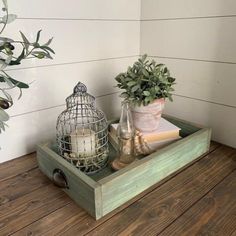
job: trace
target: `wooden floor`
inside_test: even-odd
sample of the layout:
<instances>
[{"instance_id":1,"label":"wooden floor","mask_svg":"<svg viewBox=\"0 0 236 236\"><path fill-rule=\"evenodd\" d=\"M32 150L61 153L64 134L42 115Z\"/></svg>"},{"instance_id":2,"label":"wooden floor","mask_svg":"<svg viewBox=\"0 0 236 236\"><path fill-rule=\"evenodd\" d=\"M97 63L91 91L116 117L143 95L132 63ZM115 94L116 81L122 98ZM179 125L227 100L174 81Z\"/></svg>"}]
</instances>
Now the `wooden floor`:
<instances>
[{"instance_id":1,"label":"wooden floor","mask_svg":"<svg viewBox=\"0 0 236 236\"><path fill-rule=\"evenodd\" d=\"M217 235L224 236L236 234L236 150L216 143L212 143L210 152L199 160L154 188L134 199L130 206L126 205L101 220L96 221L67 197L63 192L52 184L45 176L41 174L37 166L35 154L28 155L0 165L0 235L67 235L71 236L78 235L99 235L103 236L110 235L167 235L184 235L188 236L197 235Z\"/></svg>"}]
</instances>

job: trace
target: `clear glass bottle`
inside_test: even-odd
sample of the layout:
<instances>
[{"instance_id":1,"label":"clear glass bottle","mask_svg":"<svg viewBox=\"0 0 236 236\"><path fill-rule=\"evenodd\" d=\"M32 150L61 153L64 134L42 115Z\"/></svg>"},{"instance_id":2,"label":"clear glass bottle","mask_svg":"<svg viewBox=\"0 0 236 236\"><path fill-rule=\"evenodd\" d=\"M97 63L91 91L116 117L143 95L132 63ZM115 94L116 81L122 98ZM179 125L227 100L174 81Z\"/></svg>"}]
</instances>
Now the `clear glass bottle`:
<instances>
[{"instance_id":1,"label":"clear glass bottle","mask_svg":"<svg viewBox=\"0 0 236 236\"><path fill-rule=\"evenodd\" d=\"M134 161L135 157L134 152L134 135L135 131L133 123L132 115L130 109L129 103L126 101L122 103L122 109L119 123L117 131L117 134L119 142L119 156L118 160L120 164L127 165Z\"/></svg>"}]
</instances>

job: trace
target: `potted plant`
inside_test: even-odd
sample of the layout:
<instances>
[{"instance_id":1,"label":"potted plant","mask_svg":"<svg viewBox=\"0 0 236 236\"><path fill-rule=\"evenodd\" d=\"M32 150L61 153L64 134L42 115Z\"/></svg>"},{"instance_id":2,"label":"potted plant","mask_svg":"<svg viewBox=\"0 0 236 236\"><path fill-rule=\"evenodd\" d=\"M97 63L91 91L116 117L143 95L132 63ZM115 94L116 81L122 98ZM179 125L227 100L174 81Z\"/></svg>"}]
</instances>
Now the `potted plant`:
<instances>
[{"instance_id":1,"label":"potted plant","mask_svg":"<svg viewBox=\"0 0 236 236\"><path fill-rule=\"evenodd\" d=\"M125 91L121 93L121 97L130 102L131 106L131 110L134 122L135 128L143 132L150 132L158 129L159 124L162 112L164 107L165 99L167 98L171 101L173 101L171 92L174 92L173 86L175 83L175 78L171 77L168 68L163 64L157 64L154 60L150 61L147 59L147 55L144 55L135 62L132 67L128 67L128 71L121 73L115 78L118 83L117 85L120 89L124 89Z\"/></svg>"},{"instance_id":2,"label":"potted plant","mask_svg":"<svg viewBox=\"0 0 236 236\"><path fill-rule=\"evenodd\" d=\"M16 40L7 37L3 37L2 34L7 24L11 23L18 17L14 14L9 14L8 9L8 5L7 0L2 0L3 8L2 6L3 17L0 16L0 133L5 130L6 122L9 118L9 116L5 110L13 105L13 101L12 97L9 92L14 89L18 89L20 93L19 98L20 98L22 94L22 90L29 88L29 85L21 81L19 81L11 77L6 71L7 68L11 66L20 65L23 60L32 58L43 59L47 58L52 59L51 53L54 54L54 52L49 46L52 41L52 38L47 41L44 44L40 43L40 38L41 30L38 31L36 38L34 42L30 42L25 35L21 31L20 33L22 40Z\"/></svg>"}]
</instances>

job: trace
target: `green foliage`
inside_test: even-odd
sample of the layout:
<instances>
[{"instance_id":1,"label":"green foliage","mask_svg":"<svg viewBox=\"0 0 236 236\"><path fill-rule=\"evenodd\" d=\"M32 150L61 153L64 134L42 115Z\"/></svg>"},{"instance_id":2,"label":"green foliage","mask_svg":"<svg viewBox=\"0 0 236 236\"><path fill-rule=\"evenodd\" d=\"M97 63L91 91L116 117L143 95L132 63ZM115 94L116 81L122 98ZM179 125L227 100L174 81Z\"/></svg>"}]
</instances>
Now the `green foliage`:
<instances>
[{"instance_id":1,"label":"green foliage","mask_svg":"<svg viewBox=\"0 0 236 236\"><path fill-rule=\"evenodd\" d=\"M129 101L131 104L140 106L141 105L147 105L153 101L158 98L167 98L171 101L173 101L171 93L174 91L173 87L175 78L171 77L168 68L163 64L157 64L154 60L150 61L147 59L147 55L144 55L135 62L132 67L128 67L128 71L121 73L115 78L118 83L117 86L118 87L125 90L121 95L124 99Z\"/></svg>"},{"instance_id":2,"label":"green foliage","mask_svg":"<svg viewBox=\"0 0 236 236\"><path fill-rule=\"evenodd\" d=\"M8 14L8 5L7 0L2 0L3 7L2 11L4 15L0 19L0 28L2 24L2 28L0 31L0 94L0 133L5 130L6 122L9 118L8 114L3 110L8 108L13 105L13 99L9 93L10 90L15 89L19 90L19 99L22 94L22 89L26 89L29 88L29 85L23 82L13 78L5 71L7 67L19 65L21 64L23 60L28 59L34 58L41 59L52 59L51 55L56 53L48 46L52 43L52 38L45 43L44 44L40 43L41 29L37 32L34 43L29 40L20 30L20 33L22 40L18 41L7 37L2 37L2 34L7 24L11 23L18 17L14 14ZM20 52L19 54L15 53Z\"/></svg>"}]
</instances>

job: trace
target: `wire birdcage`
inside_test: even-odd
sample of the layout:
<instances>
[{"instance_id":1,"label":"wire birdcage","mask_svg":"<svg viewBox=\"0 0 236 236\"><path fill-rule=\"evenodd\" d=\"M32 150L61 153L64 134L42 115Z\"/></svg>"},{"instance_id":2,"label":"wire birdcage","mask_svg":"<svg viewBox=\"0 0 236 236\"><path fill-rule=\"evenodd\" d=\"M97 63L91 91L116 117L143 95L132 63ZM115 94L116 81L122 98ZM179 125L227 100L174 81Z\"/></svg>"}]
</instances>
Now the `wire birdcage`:
<instances>
[{"instance_id":1,"label":"wire birdcage","mask_svg":"<svg viewBox=\"0 0 236 236\"><path fill-rule=\"evenodd\" d=\"M97 172L106 166L108 158L108 124L104 113L95 107L95 98L91 95L87 93L87 88L83 83L79 82L75 87L72 95L69 96L66 100L67 109L60 114L57 121L57 133L56 135L58 151L61 156L87 174L92 174Z\"/></svg>"}]
</instances>

